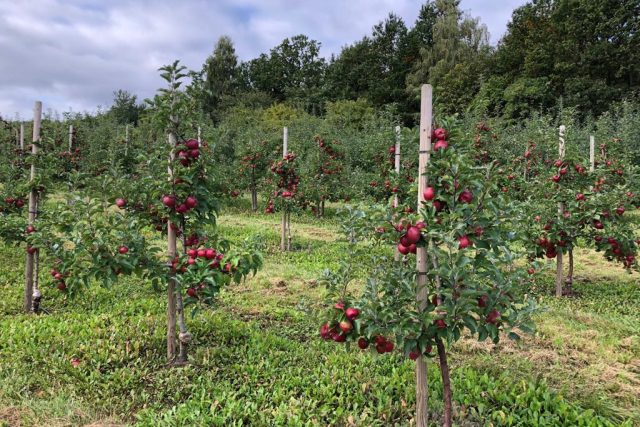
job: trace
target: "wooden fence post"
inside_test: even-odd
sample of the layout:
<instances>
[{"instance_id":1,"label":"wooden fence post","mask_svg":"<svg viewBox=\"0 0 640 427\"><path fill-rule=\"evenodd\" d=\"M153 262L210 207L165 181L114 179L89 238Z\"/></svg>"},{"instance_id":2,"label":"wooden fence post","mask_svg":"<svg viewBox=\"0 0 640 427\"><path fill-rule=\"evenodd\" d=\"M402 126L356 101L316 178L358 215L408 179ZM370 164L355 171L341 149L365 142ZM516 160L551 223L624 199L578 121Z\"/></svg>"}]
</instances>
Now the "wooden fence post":
<instances>
[{"instance_id":1,"label":"wooden fence post","mask_svg":"<svg viewBox=\"0 0 640 427\"><path fill-rule=\"evenodd\" d=\"M35 259L35 254L28 251L26 256L25 275L24 312L31 312L33 307L34 261ZM31 153L34 157L38 152L38 144L40 141L40 135L42 111L42 101L36 101L34 106L33 133L31 148ZM31 189L29 194L28 213L28 224L33 225L36 216L37 202L37 194L35 189ZM36 177L36 165L32 161L30 171L30 181L34 181Z\"/></svg>"},{"instance_id":2,"label":"wooden fence post","mask_svg":"<svg viewBox=\"0 0 640 427\"><path fill-rule=\"evenodd\" d=\"M555 293L556 297L561 297L563 293L563 254L560 249L557 253L557 255L556 284L555 282L556 288ZM566 128L563 124L559 128L559 143L558 147L559 151L559 160L564 160L565 154L565 138ZM561 201L558 204L558 212L559 218L562 218L564 211L564 205Z\"/></svg>"},{"instance_id":3,"label":"wooden fence post","mask_svg":"<svg viewBox=\"0 0 640 427\"><path fill-rule=\"evenodd\" d=\"M417 207L419 212L424 201L423 193L427 185L427 179L426 172L430 158L431 146L432 124L432 86L424 84L421 88L420 129L420 139ZM427 365L423 357L417 357L416 362L416 427L427 427L428 421L428 388ZM427 278L427 251L425 247L418 247L417 252L417 301L422 312L426 307L428 299Z\"/></svg>"}]
</instances>

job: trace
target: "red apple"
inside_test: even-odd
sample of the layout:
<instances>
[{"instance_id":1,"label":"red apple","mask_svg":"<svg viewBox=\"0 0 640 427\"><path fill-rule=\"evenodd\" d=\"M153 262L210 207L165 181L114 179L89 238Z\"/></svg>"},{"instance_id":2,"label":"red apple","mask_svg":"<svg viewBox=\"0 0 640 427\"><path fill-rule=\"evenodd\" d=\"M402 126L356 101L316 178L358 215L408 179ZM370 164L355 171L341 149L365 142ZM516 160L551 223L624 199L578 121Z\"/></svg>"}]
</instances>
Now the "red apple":
<instances>
[{"instance_id":1,"label":"red apple","mask_svg":"<svg viewBox=\"0 0 640 427\"><path fill-rule=\"evenodd\" d=\"M192 196L188 196L190 197L187 197L184 203L189 209L192 209L196 207L198 202L196 198Z\"/></svg>"},{"instance_id":2,"label":"red apple","mask_svg":"<svg viewBox=\"0 0 640 427\"><path fill-rule=\"evenodd\" d=\"M320 329L320 335L324 340L328 340L332 337L331 336L329 324L328 322L322 325Z\"/></svg>"},{"instance_id":3,"label":"red apple","mask_svg":"<svg viewBox=\"0 0 640 427\"><path fill-rule=\"evenodd\" d=\"M419 242L421 238L421 234L420 229L414 226L411 226L407 231L405 235L409 244L414 244Z\"/></svg>"},{"instance_id":4,"label":"red apple","mask_svg":"<svg viewBox=\"0 0 640 427\"><path fill-rule=\"evenodd\" d=\"M368 340L366 338L362 337L360 339L359 337L357 344L359 348L363 350L367 348L368 348L369 344Z\"/></svg>"},{"instance_id":5,"label":"red apple","mask_svg":"<svg viewBox=\"0 0 640 427\"><path fill-rule=\"evenodd\" d=\"M483 308L484 308L488 305L487 304L489 298L488 295L483 295L479 297L478 297L477 301L478 307Z\"/></svg>"},{"instance_id":6,"label":"red apple","mask_svg":"<svg viewBox=\"0 0 640 427\"><path fill-rule=\"evenodd\" d=\"M425 200L430 201L434 199L435 197L435 189L432 187L426 187L424 191L423 192L423 196Z\"/></svg>"},{"instance_id":7,"label":"red apple","mask_svg":"<svg viewBox=\"0 0 640 427\"><path fill-rule=\"evenodd\" d=\"M126 200L122 199L123 198L119 198L117 199L116 199L115 203L118 208L122 208L126 206Z\"/></svg>"},{"instance_id":8,"label":"red apple","mask_svg":"<svg viewBox=\"0 0 640 427\"><path fill-rule=\"evenodd\" d=\"M473 194L470 190L466 189L459 194L458 200L462 203L470 203L473 199Z\"/></svg>"},{"instance_id":9,"label":"red apple","mask_svg":"<svg viewBox=\"0 0 640 427\"><path fill-rule=\"evenodd\" d=\"M500 317L501 315L499 311L495 310L493 310L488 314L486 318L486 322L491 324L495 324Z\"/></svg>"},{"instance_id":10,"label":"red apple","mask_svg":"<svg viewBox=\"0 0 640 427\"><path fill-rule=\"evenodd\" d=\"M458 238L459 244L459 249L464 249L473 245L471 241L466 234Z\"/></svg>"},{"instance_id":11,"label":"red apple","mask_svg":"<svg viewBox=\"0 0 640 427\"><path fill-rule=\"evenodd\" d=\"M410 248L401 244L398 244L397 247L398 252L402 254L402 255L406 255L410 253Z\"/></svg>"},{"instance_id":12,"label":"red apple","mask_svg":"<svg viewBox=\"0 0 640 427\"><path fill-rule=\"evenodd\" d=\"M346 334L347 334L353 329L353 325L350 321L346 320L344 320L339 323L339 325L340 329Z\"/></svg>"},{"instance_id":13,"label":"red apple","mask_svg":"<svg viewBox=\"0 0 640 427\"><path fill-rule=\"evenodd\" d=\"M445 150L448 148L448 142L445 140L439 140L435 143L434 147L434 151Z\"/></svg>"},{"instance_id":14,"label":"red apple","mask_svg":"<svg viewBox=\"0 0 640 427\"><path fill-rule=\"evenodd\" d=\"M175 196L171 195L164 195L162 199L162 203L167 207L171 208L175 207L176 201Z\"/></svg>"},{"instance_id":15,"label":"red apple","mask_svg":"<svg viewBox=\"0 0 640 427\"><path fill-rule=\"evenodd\" d=\"M356 308L350 307L345 312L347 318L351 320L353 320L357 318L360 313L360 310Z\"/></svg>"},{"instance_id":16,"label":"red apple","mask_svg":"<svg viewBox=\"0 0 640 427\"><path fill-rule=\"evenodd\" d=\"M189 287L186 292L188 296L192 298L196 298L197 294L197 290L192 287Z\"/></svg>"},{"instance_id":17,"label":"red apple","mask_svg":"<svg viewBox=\"0 0 640 427\"><path fill-rule=\"evenodd\" d=\"M129 250L127 246L120 246L118 250L119 253L124 255L124 254L128 253Z\"/></svg>"},{"instance_id":18,"label":"red apple","mask_svg":"<svg viewBox=\"0 0 640 427\"><path fill-rule=\"evenodd\" d=\"M443 128L436 128L432 133L432 137L433 137L437 140L442 140L446 139L447 133L445 129Z\"/></svg>"},{"instance_id":19,"label":"red apple","mask_svg":"<svg viewBox=\"0 0 640 427\"><path fill-rule=\"evenodd\" d=\"M199 142L195 139L190 139L185 142L186 147L191 150L200 148L199 147Z\"/></svg>"}]
</instances>

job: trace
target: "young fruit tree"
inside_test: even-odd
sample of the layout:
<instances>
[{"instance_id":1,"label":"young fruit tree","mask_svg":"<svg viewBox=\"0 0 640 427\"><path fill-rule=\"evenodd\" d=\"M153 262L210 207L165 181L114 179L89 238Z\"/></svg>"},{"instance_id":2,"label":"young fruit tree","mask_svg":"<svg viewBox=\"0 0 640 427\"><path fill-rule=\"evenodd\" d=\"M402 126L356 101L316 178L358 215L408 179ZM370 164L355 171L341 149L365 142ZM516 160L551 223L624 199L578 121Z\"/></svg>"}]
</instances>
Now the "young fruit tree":
<instances>
[{"instance_id":1,"label":"young fruit tree","mask_svg":"<svg viewBox=\"0 0 640 427\"><path fill-rule=\"evenodd\" d=\"M532 331L530 315L534 309L534 301L523 293L521 285L528 280L526 271L515 263L517 257L513 250L516 240L512 221L515 205L501 189L494 165L477 166L473 143L462 138L456 130L440 127L431 131L431 87L424 85L421 124L419 205L417 213L398 219L402 212L387 205L352 212L343 226L352 247L362 246L371 241L390 247L388 253L371 261L364 290L351 289L356 270L350 257L338 271L326 273L324 277L330 308L320 330L321 337L338 343L355 342L363 350L370 348L381 355L398 350L416 363L416 424L422 427L427 426L427 361L437 357L443 384L444 403L443 425L451 427L454 413L447 348L464 336L472 336L481 341L489 339L496 344L505 335L512 339L519 339L518 331ZM403 256L399 262L392 261L391 250L395 246Z\"/></svg>"},{"instance_id":2,"label":"young fruit tree","mask_svg":"<svg viewBox=\"0 0 640 427\"><path fill-rule=\"evenodd\" d=\"M636 171L619 160L607 160L607 144L602 144L598 158L592 157L593 164L589 168L586 154L562 149L557 159L539 164L528 184L521 182L518 190L523 199L519 229L523 230L530 261L538 258L557 259L555 296L569 295L573 294L574 249L581 246L591 247L603 252L607 259L620 261L627 270L639 267L636 258L638 244L631 218L623 214L634 206L634 194L630 191L635 181ZM563 254L567 255L568 267L565 275Z\"/></svg>"},{"instance_id":3,"label":"young fruit tree","mask_svg":"<svg viewBox=\"0 0 640 427\"><path fill-rule=\"evenodd\" d=\"M168 324L167 353L170 363L183 364L187 362L187 349L192 337L186 326L184 310L186 305L198 303L211 304L221 288L232 281L238 282L251 273L255 273L262 263L262 259L254 246L231 251L229 243L215 235L209 236L205 235L205 226L214 226L217 215L216 195L211 191L214 187L207 169L210 163L211 151L210 146L195 139L180 138L183 129L190 129L189 123L191 102L188 93L179 90L186 69L177 62L160 69L162 78L167 81L169 88L160 90L160 94L152 101L156 111L156 120L167 133L169 142L169 155L167 187L158 199L163 205L156 210L160 213L162 222L166 221L168 265L169 269L167 283L168 303L167 318ZM177 251L177 238L181 236L181 255ZM176 322L177 326L178 349L176 349Z\"/></svg>"},{"instance_id":4,"label":"young fruit tree","mask_svg":"<svg viewBox=\"0 0 640 427\"><path fill-rule=\"evenodd\" d=\"M296 164L297 154L288 151L288 131L286 127L284 133L283 156L282 160L274 161L271 167L271 171L276 176L270 179L272 187L271 196L265 209L266 213L282 212L281 235L281 251L291 250L292 239L291 232L291 213L300 204L303 199L303 194L298 191L300 183L300 177L297 171Z\"/></svg>"},{"instance_id":5,"label":"young fruit tree","mask_svg":"<svg viewBox=\"0 0 640 427\"><path fill-rule=\"evenodd\" d=\"M40 231L29 234L28 241L31 247L46 248L55 260L50 272L53 285L68 298L78 295L94 282L106 285L115 284L122 275L135 274L159 290L166 283L167 299L167 355L170 366L188 363L188 348L192 338L186 323L185 309L192 305L194 314L200 307L213 305L221 289L232 282L238 282L256 271L262 265L262 257L257 251L257 242L248 240L242 245L235 246L215 233L218 194L210 172L211 148L207 143L179 136L186 129L191 129L190 102L185 93L179 90L184 69L177 62L161 69L163 78L170 84L150 104L153 112L152 121L167 136L170 144L163 141L150 145L145 156L141 156L134 174L127 174L124 170L108 170L104 177L87 179L84 192L72 194L72 203L60 203L43 217ZM166 235L168 260L162 261L162 249L157 240L149 236L150 227Z\"/></svg>"},{"instance_id":6,"label":"young fruit tree","mask_svg":"<svg viewBox=\"0 0 640 427\"><path fill-rule=\"evenodd\" d=\"M313 148L307 154L303 176L308 176L308 180L305 180L305 194L308 200L312 204L311 208L314 214L318 217L323 217L325 212L325 202L338 200L344 197L339 193L345 178L343 172L344 155L342 152L341 144L335 140L329 141L319 135L315 135Z\"/></svg>"}]
</instances>

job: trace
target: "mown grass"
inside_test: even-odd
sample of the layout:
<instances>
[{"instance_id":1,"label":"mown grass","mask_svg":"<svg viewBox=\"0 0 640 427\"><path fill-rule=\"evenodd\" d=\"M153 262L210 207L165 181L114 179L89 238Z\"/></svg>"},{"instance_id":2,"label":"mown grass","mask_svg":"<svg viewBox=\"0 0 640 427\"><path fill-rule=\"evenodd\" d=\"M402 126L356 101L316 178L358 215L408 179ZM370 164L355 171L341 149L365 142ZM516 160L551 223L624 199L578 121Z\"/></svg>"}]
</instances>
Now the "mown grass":
<instances>
[{"instance_id":1,"label":"mown grass","mask_svg":"<svg viewBox=\"0 0 640 427\"><path fill-rule=\"evenodd\" d=\"M47 315L33 316L20 314L24 251L0 246L0 385L0 425L104 425L136 424L145 426L174 425L315 425L400 426L411 425L414 408L413 363L398 355L382 356L321 341L317 336L323 291L315 281L324 268L335 267L345 255L346 244L340 242L333 206L327 219L317 220L307 215L293 216L294 252L279 253L279 217L246 212L246 201L239 201L219 218L219 229L233 241L259 233L266 244L265 266L256 277L224 291L215 310L201 312L189 322L194 338L189 366L177 369L165 367L165 308L163 296L132 277L110 289L92 288L86 296L71 302L49 287L45 289ZM454 399L458 425L640 425L640 287L637 276L630 276L588 251L577 252L576 297L557 300L551 297L552 273L545 275L535 290L544 309L536 317L538 332L518 342L505 341L497 346L464 339L452 349ZM430 400L435 426L442 406L437 364L429 362ZM70 362L74 356L81 360L77 369Z\"/></svg>"}]
</instances>

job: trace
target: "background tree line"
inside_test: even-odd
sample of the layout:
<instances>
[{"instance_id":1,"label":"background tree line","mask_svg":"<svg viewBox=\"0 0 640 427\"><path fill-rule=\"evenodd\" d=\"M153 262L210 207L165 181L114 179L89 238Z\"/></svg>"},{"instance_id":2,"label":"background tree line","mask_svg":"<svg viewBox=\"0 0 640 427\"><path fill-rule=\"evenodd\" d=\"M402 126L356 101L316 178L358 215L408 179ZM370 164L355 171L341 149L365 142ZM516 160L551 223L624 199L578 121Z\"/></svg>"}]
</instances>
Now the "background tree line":
<instances>
[{"instance_id":1,"label":"background tree line","mask_svg":"<svg viewBox=\"0 0 640 427\"><path fill-rule=\"evenodd\" d=\"M504 36L496 47L490 45L486 26L460 9L459 0L430 0L422 5L418 17L412 26L393 13L373 27L370 35L342 48L339 54L326 59L320 55L321 43L302 34L287 38L268 52L248 61L239 61L230 37L222 36L194 80L201 94L201 107L216 124L235 106L266 107L274 103L286 102L316 116L325 114L328 101L365 99L373 108L392 111L406 124L414 124L419 86L426 81L433 84L438 98L436 103L443 113L463 112L508 119L522 119L537 113L557 113L564 107L575 109L582 117L597 116L611 108L611 104L624 99L637 99L640 86L640 2L632 0L534 0L515 10Z\"/></svg>"}]
</instances>

